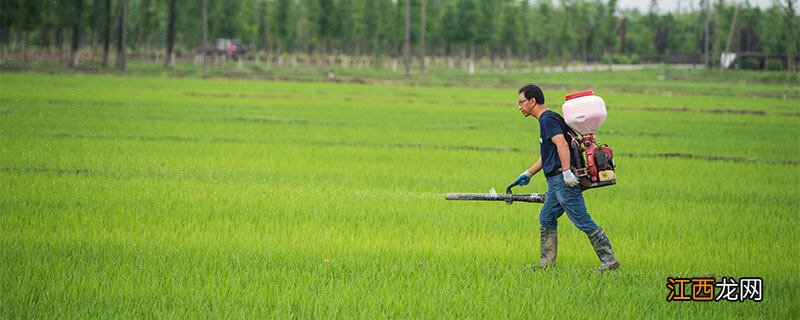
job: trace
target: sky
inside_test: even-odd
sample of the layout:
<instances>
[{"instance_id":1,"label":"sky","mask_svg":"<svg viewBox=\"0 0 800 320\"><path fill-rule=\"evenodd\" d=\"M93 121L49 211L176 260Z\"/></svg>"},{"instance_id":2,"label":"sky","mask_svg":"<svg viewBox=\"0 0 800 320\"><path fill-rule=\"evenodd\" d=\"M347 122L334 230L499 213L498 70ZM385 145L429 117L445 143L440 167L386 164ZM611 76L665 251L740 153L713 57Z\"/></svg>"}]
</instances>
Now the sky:
<instances>
[{"instance_id":1,"label":"sky","mask_svg":"<svg viewBox=\"0 0 800 320\"><path fill-rule=\"evenodd\" d=\"M658 4L659 12L668 12L685 11L698 8L700 0L657 0ZM631 8L636 8L643 12L648 11L650 6L650 0L618 0L618 9ZM761 8L766 8L771 6L775 0L747 0L751 6L757 6ZM727 0L726 3L733 3L737 2L744 3L744 0ZM795 1L795 9L798 10L800 5L800 1ZM780 0L780 4L785 2Z\"/></svg>"}]
</instances>

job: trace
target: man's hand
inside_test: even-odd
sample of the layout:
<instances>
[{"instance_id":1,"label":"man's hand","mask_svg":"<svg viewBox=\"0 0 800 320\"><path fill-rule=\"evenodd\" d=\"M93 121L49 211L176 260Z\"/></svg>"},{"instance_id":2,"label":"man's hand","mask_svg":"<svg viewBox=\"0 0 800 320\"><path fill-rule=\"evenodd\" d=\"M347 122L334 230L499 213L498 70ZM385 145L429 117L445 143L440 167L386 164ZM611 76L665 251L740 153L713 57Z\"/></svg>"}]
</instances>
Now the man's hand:
<instances>
[{"instance_id":1,"label":"man's hand","mask_svg":"<svg viewBox=\"0 0 800 320\"><path fill-rule=\"evenodd\" d=\"M526 170L511 184L515 185L524 186L528 184L532 175Z\"/></svg>"},{"instance_id":2,"label":"man's hand","mask_svg":"<svg viewBox=\"0 0 800 320\"><path fill-rule=\"evenodd\" d=\"M568 186L573 187L578 185L579 183L578 179L570 169L568 169L564 171L563 170L562 174L564 181Z\"/></svg>"}]
</instances>

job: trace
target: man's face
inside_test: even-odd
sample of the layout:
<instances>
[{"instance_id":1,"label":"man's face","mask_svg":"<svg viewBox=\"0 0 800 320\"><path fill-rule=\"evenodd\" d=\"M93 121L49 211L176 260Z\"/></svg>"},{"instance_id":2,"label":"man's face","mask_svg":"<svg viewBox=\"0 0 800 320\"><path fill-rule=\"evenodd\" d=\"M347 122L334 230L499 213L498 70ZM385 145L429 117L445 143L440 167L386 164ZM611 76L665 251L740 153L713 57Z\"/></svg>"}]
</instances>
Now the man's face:
<instances>
[{"instance_id":1,"label":"man's face","mask_svg":"<svg viewBox=\"0 0 800 320\"><path fill-rule=\"evenodd\" d=\"M518 101L518 108L522 114L526 117L527 117L533 114L533 109L535 105L535 99L531 98L532 99L526 99L524 95L524 92L523 92L519 94Z\"/></svg>"}]
</instances>

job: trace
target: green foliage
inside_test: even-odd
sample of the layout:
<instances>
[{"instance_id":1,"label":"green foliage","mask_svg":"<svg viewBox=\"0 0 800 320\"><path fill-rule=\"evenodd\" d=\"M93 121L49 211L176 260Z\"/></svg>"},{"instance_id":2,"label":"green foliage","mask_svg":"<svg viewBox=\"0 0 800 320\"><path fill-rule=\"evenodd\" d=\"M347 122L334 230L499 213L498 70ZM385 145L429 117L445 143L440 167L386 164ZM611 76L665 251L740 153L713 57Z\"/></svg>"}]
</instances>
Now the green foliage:
<instances>
[{"instance_id":1,"label":"green foliage","mask_svg":"<svg viewBox=\"0 0 800 320\"><path fill-rule=\"evenodd\" d=\"M678 53L699 55L703 52L706 11L697 6L680 12L658 12L654 1L652 10L643 13L636 10L618 10L616 1L582 0L554 1L484 0L431 0L426 2L426 55L460 55L474 46L479 57L507 56L558 63L574 60L590 62L602 61L604 55L636 54L640 57ZM238 39L257 50L270 50L274 53L312 53L335 52L351 55L398 56L404 40L403 1L383 0L209 0L209 41L224 38ZM83 45L95 45L106 24L105 0L84 0L84 10L77 12L74 1L10 1L4 1L0 19L0 44L19 47L19 41L52 48L56 38L65 39L73 22L79 21L86 32ZM763 10L744 2L741 8L731 47L775 53L796 54L800 41L800 16L784 3L775 2L772 7ZM152 0L129 0L128 46L136 53L164 48L166 33L166 2ZM191 51L201 46L201 1L181 1L178 5L176 35L178 47ZM724 48L734 12L734 3L714 2L711 28L712 58ZM421 0L412 0L411 50L419 50ZM116 21L119 1L113 1L112 20ZM625 38L621 37L623 18ZM26 31L30 37L22 39Z\"/></svg>"},{"instance_id":2,"label":"green foliage","mask_svg":"<svg viewBox=\"0 0 800 320\"><path fill-rule=\"evenodd\" d=\"M744 57L739 60L739 67L744 70L758 70L762 68L760 65L760 60L756 58L750 57Z\"/></svg>"},{"instance_id":3,"label":"green foliage","mask_svg":"<svg viewBox=\"0 0 800 320\"><path fill-rule=\"evenodd\" d=\"M770 71L777 71L784 70L784 67L781 61L773 59L769 59L766 63L767 64L766 69Z\"/></svg>"},{"instance_id":4,"label":"green foliage","mask_svg":"<svg viewBox=\"0 0 800 320\"><path fill-rule=\"evenodd\" d=\"M615 55L608 54L604 54L601 58L601 62L605 64L639 64L639 59L638 55L634 54L630 55L614 54Z\"/></svg>"}]
</instances>

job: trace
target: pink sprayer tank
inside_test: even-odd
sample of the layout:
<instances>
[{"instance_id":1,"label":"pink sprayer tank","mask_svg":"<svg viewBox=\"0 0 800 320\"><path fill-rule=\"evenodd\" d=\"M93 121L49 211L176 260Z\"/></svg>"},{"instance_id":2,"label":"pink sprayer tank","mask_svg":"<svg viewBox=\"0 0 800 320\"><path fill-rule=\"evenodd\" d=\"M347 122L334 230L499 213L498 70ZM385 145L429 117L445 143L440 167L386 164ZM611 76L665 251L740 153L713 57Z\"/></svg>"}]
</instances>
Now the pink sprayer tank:
<instances>
[{"instance_id":1,"label":"pink sprayer tank","mask_svg":"<svg viewBox=\"0 0 800 320\"><path fill-rule=\"evenodd\" d=\"M565 102L562 107L562 110L565 121L569 126L582 135L595 132L604 122L607 116L605 104L603 99L594 95L593 90L585 90L565 96Z\"/></svg>"}]
</instances>

